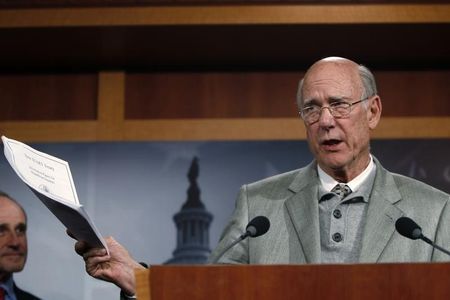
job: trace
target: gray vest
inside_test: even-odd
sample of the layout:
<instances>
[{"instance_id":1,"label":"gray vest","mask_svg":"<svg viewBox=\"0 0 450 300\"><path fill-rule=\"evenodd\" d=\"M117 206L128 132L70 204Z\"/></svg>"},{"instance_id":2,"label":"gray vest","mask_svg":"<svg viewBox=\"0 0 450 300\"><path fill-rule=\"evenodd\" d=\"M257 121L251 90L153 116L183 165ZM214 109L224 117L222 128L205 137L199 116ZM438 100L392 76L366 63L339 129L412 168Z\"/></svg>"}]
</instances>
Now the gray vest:
<instances>
[{"instance_id":1,"label":"gray vest","mask_svg":"<svg viewBox=\"0 0 450 300\"><path fill-rule=\"evenodd\" d=\"M321 251L321 263L354 263L359 261L359 257L362 244L362 235L365 216L367 212L368 204L376 173L374 168L366 179L356 192L352 192L341 200L337 194L325 191L320 184L318 192Z\"/></svg>"}]
</instances>

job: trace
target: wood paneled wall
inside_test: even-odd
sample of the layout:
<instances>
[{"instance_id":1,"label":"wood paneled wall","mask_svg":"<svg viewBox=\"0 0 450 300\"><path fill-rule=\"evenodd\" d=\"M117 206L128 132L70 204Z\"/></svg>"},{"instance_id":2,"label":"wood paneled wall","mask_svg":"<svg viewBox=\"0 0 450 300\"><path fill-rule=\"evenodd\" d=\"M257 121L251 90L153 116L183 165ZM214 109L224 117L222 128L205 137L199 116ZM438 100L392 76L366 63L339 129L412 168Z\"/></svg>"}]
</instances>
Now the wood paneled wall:
<instances>
[{"instance_id":1,"label":"wood paneled wall","mask_svg":"<svg viewBox=\"0 0 450 300\"><path fill-rule=\"evenodd\" d=\"M128 140L192 140L291 139L306 138L302 122L297 116L295 98L297 83L303 72L295 72L189 73L183 72L143 73L101 72L98 78L92 74L60 76L56 79L48 75L32 76L2 75L0 82L0 91L9 91L2 105L9 109L1 111L0 133L22 140L41 141L57 141ZM450 83L450 71L380 71L375 73L379 81L379 91L383 101L383 120L374 137L383 138L450 138Z\"/></svg>"},{"instance_id":2,"label":"wood paneled wall","mask_svg":"<svg viewBox=\"0 0 450 300\"><path fill-rule=\"evenodd\" d=\"M126 102L125 119L148 119L207 118L263 118L296 117L295 95L300 72L230 72L214 73L208 72L184 73L130 73L126 75Z\"/></svg>"},{"instance_id":3,"label":"wood paneled wall","mask_svg":"<svg viewBox=\"0 0 450 300\"><path fill-rule=\"evenodd\" d=\"M402 67L387 68L383 60L393 61L389 51L384 51L382 56L376 56L383 44L375 47L378 36L364 36L364 29L355 36L353 44L342 46L343 54L361 44L374 64L369 66L375 73L383 103L383 120L374 134L374 138L450 138L450 70L446 44L427 43L425 54L417 53L411 57L410 40L419 41L423 36L405 36L408 41L396 40L406 27L417 25L435 38L450 31L450 4L420 5L275 5L138 7L0 10L0 37L8 37L14 46L0 48L1 61L10 65L0 73L0 134L25 141L98 141L147 140L248 140L305 139L305 133L302 122L297 116L295 100L297 84L304 71L302 60L293 67L275 67L285 59L281 54L285 48L300 57L328 47L326 43L317 49L309 47L308 42L321 41L314 33L314 26L326 25L331 30L337 26L340 33L367 25L379 26L389 36L389 25L395 33L384 41L395 38L396 48L409 51ZM239 28L246 29L246 35L240 36L242 42L254 33L262 38L266 29L284 35L282 47L276 47L276 55L271 54L273 41L263 39L256 45L233 43L235 34L239 34ZM152 39L170 27L170 33L192 28L197 38L192 45L173 49L170 35L164 39ZM254 67L224 68L238 54L241 61L252 60L254 51L265 52L255 62ZM227 44L206 68L193 68L197 59L208 55L213 48ZM173 59L177 63L161 67L151 51L155 41L159 41L157 53L166 63ZM195 41L213 37L207 49L200 49ZM310 39L301 36L292 44L292 27L298 33L307 32ZM225 36L218 36L217 28L230 28L234 28ZM135 70L136 52L143 61L143 68ZM133 51L140 42L145 40L145 51ZM39 37L50 38L44 43L34 40L36 31ZM74 42L72 51L58 46ZM360 44L358 36L366 42L371 41L376 43ZM80 65L92 70L79 71ZM23 44L20 36L28 39ZM267 64L263 58L272 59ZM159 51L165 47L171 51Z\"/></svg>"},{"instance_id":4,"label":"wood paneled wall","mask_svg":"<svg viewBox=\"0 0 450 300\"><path fill-rule=\"evenodd\" d=\"M293 118L298 116L295 101L298 82L305 72L264 72L185 73L130 73L126 75L125 119L166 119L189 118ZM417 117L450 116L450 71L375 71L379 92L383 101L383 115L391 117Z\"/></svg>"},{"instance_id":5,"label":"wood paneled wall","mask_svg":"<svg viewBox=\"0 0 450 300\"><path fill-rule=\"evenodd\" d=\"M1 101L0 118L1 121L19 121L62 120L97 120L97 112L98 76L95 72L91 74L0 74L0 97Z\"/></svg>"}]
</instances>

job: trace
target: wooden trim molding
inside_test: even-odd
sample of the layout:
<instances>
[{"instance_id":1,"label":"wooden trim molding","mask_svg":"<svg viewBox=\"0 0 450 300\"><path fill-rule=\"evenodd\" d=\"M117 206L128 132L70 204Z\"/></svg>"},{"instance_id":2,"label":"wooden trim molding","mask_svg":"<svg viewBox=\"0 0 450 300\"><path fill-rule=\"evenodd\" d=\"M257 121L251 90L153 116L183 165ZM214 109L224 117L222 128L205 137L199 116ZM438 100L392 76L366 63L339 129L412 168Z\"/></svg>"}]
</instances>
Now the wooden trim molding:
<instances>
[{"instance_id":1,"label":"wooden trim molding","mask_svg":"<svg viewBox=\"0 0 450 300\"><path fill-rule=\"evenodd\" d=\"M125 73L120 71L112 72L100 72L99 75L98 102L98 129L97 136L102 140L110 140L121 139L123 132L123 128L125 100Z\"/></svg>"},{"instance_id":2,"label":"wooden trim molding","mask_svg":"<svg viewBox=\"0 0 450 300\"><path fill-rule=\"evenodd\" d=\"M78 27L89 26L151 26L174 25L251 25L332 24L394 24L417 23L450 23L450 4L403 4L391 5L387 4L335 5L300 5L246 5L180 6L130 7L86 8L58 8L36 9L8 9L0 10L0 28Z\"/></svg>"},{"instance_id":3,"label":"wooden trim molding","mask_svg":"<svg viewBox=\"0 0 450 300\"><path fill-rule=\"evenodd\" d=\"M150 282L151 270L149 269L141 270L143 269L135 269L136 285L137 298L141 300L151 300L151 287L149 283Z\"/></svg>"},{"instance_id":4,"label":"wooden trim molding","mask_svg":"<svg viewBox=\"0 0 450 300\"><path fill-rule=\"evenodd\" d=\"M278 140L303 139L306 137L302 122L296 118L274 118L266 119L247 118L243 119L188 119L140 121L134 120L125 122L125 140L161 140L165 141L174 140Z\"/></svg>"},{"instance_id":5,"label":"wooden trim molding","mask_svg":"<svg viewBox=\"0 0 450 300\"><path fill-rule=\"evenodd\" d=\"M422 138L426 139L437 138L450 138L450 117L382 117L380 123L374 132L373 138L382 139L407 139Z\"/></svg>"},{"instance_id":6,"label":"wooden trim molding","mask_svg":"<svg viewBox=\"0 0 450 300\"><path fill-rule=\"evenodd\" d=\"M125 121L125 140L287 140L306 139L306 132L301 120L296 118L274 118L270 119L239 119L167 120L139 121ZM380 139L436 138L450 138L450 117L387 117L382 119L381 123L373 133L373 138Z\"/></svg>"},{"instance_id":7,"label":"wooden trim molding","mask_svg":"<svg viewBox=\"0 0 450 300\"><path fill-rule=\"evenodd\" d=\"M306 133L301 120L294 118L275 118L271 119L195 119L124 121L119 127L113 123L107 123L101 124L101 121L18 122L0 122L0 133L12 138L27 142L64 142L75 141L79 142L106 141L174 141L219 140L302 140L306 139ZM450 117L385 117L373 133L373 139L415 139L450 138Z\"/></svg>"},{"instance_id":8,"label":"wooden trim molding","mask_svg":"<svg viewBox=\"0 0 450 300\"><path fill-rule=\"evenodd\" d=\"M94 141L98 140L97 131L97 121L12 121L10 122L0 122L0 134L23 142L73 142Z\"/></svg>"}]
</instances>

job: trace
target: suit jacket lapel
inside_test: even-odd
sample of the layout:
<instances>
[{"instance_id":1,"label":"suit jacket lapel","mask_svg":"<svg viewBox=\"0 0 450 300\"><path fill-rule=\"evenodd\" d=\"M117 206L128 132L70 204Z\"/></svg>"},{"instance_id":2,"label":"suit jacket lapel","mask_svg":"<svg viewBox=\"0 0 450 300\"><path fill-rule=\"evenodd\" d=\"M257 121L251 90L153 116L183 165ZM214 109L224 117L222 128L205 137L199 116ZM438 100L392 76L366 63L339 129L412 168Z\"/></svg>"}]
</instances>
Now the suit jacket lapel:
<instances>
[{"instance_id":1,"label":"suit jacket lapel","mask_svg":"<svg viewBox=\"0 0 450 300\"><path fill-rule=\"evenodd\" d=\"M393 179L392 175L385 170L378 161L374 158L377 167L377 171L370 198L363 235L362 247L360 255L360 262L377 262L395 231L395 221L404 213L394 204L401 200L401 196Z\"/></svg>"},{"instance_id":2,"label":"suit jacket lapel","mask_svg":"<svg viewBox=\"0 0 450 300\"><path fill-rule=\"evenodd\" d=\"M307 263L320 263L320 237L319 224L318 207L317 192L318 186L317 184L318 180L316 168L316 164L314 162L305 168L300 170L298 174L290 186L289 189L294 192L294 195L288 199L285 204L291 220L301 243Z\"/></svg>"}]
</instances>

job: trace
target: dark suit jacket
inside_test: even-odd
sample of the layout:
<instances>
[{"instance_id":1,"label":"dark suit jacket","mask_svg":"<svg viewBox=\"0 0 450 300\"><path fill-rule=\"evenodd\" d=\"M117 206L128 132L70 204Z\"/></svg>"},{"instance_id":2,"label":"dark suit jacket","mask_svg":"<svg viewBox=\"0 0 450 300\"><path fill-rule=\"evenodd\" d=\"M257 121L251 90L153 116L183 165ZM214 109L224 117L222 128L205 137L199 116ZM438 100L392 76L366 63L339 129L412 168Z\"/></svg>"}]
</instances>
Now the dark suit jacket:
<instances>
[{"instance_id":1,"label":"dark suit jacket","mask_svg":"<svg viewBox=\"0 0 450 300\"><path fill-rule=\"evenodd\" d=\"M318 197L318 187L319 181L316 164L314 161L307 167L242 186L233 215L221 238L219 245L211 255L210 261L215 261L222 250L244 232L246 224L255 216L264 215L270 219L271 227L264 236L247 239L230 249L219 259L218 263L235 264L290 264L321 263ZM446 249L450 249L450 214L449 195L417 180L389 172L374 158L376 166L376 175L370 197L363 233L359 263L388 262L413 262L448 261L449 257L424 242L411 240L399 235L395 229L395 221L402 216L408 216L417 222L422 228L424 234Z\"/></svg>"},{"instance_id":2,"label":"dark suit jacket","mask_svg":"<svg viewBox=\"0 0 450 300\"><path fill-rule=\"evenodd\" d=\"M23 290L22 290L15 285L14 286L14 291L16 295L17 299L18 300L40 300L40 298L38 298L35 296Z\"/></svg>"}]
</instances>

